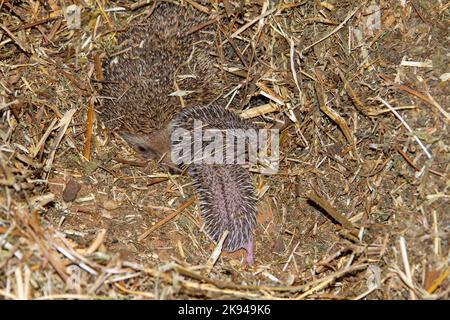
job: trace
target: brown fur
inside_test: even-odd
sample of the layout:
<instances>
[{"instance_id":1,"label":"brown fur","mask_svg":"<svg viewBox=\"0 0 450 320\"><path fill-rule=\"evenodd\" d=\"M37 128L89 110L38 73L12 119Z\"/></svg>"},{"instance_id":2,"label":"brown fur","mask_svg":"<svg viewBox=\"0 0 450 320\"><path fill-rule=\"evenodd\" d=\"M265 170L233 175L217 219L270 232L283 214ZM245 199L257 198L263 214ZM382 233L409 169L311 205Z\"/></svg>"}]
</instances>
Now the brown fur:
<instances>
[{"instance_id":1,"label":"brown fur","mask_svg":"<svg viewBox=\"0 0 450 320\"><path fill-rule=\"evenodd\" d=\"M148 19L133 25L123 34L118 37L122 49L131 49L115 57L106 65L105 72L107 82L104 86L103 95L109 98L104 100L104 105L101 111L101 117L108 127L135 133L151 133L166 126L176 113L181 110L181 102L179 97L169 95L177 90L175 81L180 90L195 91L184 97L187 106L192 106L200 102L203 104L214 99L220 85L219 70L213 66L214 59L209 53L214 51L214 39L209 30L203 30L187 35L190 30L206 20L206 16L192 9L170 4L160 3Z\"/></svg>"}]
</instances>

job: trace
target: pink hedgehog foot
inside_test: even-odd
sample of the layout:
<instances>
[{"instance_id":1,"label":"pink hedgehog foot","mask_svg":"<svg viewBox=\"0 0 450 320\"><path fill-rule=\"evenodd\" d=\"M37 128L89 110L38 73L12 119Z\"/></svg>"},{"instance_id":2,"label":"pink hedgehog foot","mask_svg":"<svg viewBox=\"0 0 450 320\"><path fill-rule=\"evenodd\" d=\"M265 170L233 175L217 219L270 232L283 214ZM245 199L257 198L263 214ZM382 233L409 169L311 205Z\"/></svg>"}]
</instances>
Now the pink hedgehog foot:
<instances>
[{"instance_id":1,"label":"pink hedgehog foot","mask_svg":"<svg viewBox=\"0 0 450 320\"><path fill-rule=\"evenodd\" d=\"M251 240L249 240L245 248L245 249L247 252L247 262L249 265L253 265L254 263L254 246L252 238Z\"/></svg>"}]
</instances>

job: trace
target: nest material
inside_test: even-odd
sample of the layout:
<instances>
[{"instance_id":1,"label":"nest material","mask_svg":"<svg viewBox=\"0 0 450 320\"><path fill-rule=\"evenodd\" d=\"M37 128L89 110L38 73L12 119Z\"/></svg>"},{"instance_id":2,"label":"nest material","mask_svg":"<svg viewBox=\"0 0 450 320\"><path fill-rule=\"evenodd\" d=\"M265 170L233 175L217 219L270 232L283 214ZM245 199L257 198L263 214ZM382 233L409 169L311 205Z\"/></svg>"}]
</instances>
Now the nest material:
<instances>
[{"instance_id":1,"label":"nest material","mask_svg":"<svg viewBox=\"0 0 450 320\"><path fill-rule=\"evenodd\" d=\"M70 20L63 1L0 1L0 296L10 299L99 298L154 299L202 298L289 299L449 299L448 233L449 154L448 73L447 38L448 4L436 1L299 1L223 1L216 4L189 0L182 3L207 15L217 41L218 64L226 75L240 76L243 105L253 107L243 112L268 126L283 122L286 115L292 122L280 133L282 156L277 176L254 174L260 203L255 235L256 261L252 268L241 264L242 253L224 254L213 265L207 263L213 249L208 238L202 236L192 189L182 177L156 174L139 159L135 160L126 146L95 127L94 105L100 91L102 55L117 53L116 34L141 16L152 13L154 2L114 1L83 1L74 8L80 12L80 25ZM65 203L63 194L76 193L74 202ZM82 188L71 187L74 179Z\"/></svg>"}]
</instances>

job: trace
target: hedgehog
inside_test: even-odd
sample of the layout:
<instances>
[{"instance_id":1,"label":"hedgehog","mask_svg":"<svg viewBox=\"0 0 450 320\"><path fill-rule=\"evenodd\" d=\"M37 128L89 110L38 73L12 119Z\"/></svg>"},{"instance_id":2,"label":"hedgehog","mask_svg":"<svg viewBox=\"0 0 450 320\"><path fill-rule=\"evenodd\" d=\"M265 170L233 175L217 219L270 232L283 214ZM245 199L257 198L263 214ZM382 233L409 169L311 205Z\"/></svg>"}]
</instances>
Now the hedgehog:
<instances>
[{"instance_id":1,"label":"hedgehog","mask_svg":"<svg viewBox=\"0 0 450 320\"><path fill-rule=\"evenodd\" d=\"M256 222L256 200L255 193L251 178L246 169L236 163L236 159L227 159L227 164L206 164L203 158L198 165L193 157L191 163L179 162L177 164L189 164L188 174L193 178L197 190L200 196L200 206L205 226L204 231L213 241L218 241L225 231L229 232L223 244L223 250L232 252L244 248L247 252L247 262L252 265L254 261L253 250L253 232ZM214 105L206 107L195 107L182 110L170 124L171 132L181 128L189 132L200 129L204 130L211 129L223 131L234 129L258 129L254 124L241 118L221 105ZM172 138L171 149L176 150L178 141ZM199 128L194 126L196 120L203 126ZM171 159L176 160L174 155ZM225 144L224 149L228 148ZM238 156L237 152L234 156Z\"/></svg>"},{"instance_id":2,"label":"hedgehog","mask_svg":"<svg viewBox=\"0 0 450 320\"><path fill-rule=\"evenodd\" d=\"M126 32L119 36L119 41L124 48L105 65L105 80L102 91L103 103L99 108L101 121L110 129L117 132L124 140L145 158L158 161L164 169L174 172L181 172L186 165L199 195L205 233L214 241L218 241L225 230L229 232L223 246L224 251L235 251L242 248L246 249L248 263L253 263L253 232L256 221L256 201L254 189L250 175L242 166L234 164L209 164L175 163L172 159L172 151L176 146L171 138L174 131L180 128L190 131L194 131L193 120L201 120L208 128L222 130L237 128L246 129L254 126L222 106L226 103L220 98L224 88L222 72L216 68L210 53L214 39L210 29L197 30L199 26L207 20L207 16L187 7L166 3L159 3L151 15L145 20L130 26Z\"/></svg>"},{"instance_id":3,"label":"hedgehog","mask_svg":"<svg viewBox=\"0 0 450 320\"><path fill-rule=\"evenodd\" d=\"M102 90L103 102L99 109L100 116L107 127L118 132L126 141L130 134L141 133L151 137L153 133L162 130L182 108L181 99L186 107L209 103L217 97L223 87L221 71L215 67L210 52L214 42L211 27L195 32L191 32L207 20L207 16L191 8L168 3L159 3L152 14L145 20L132 24L126 31L118 36L120 47L119 54L115 54L106 64L104 69L105 79ZM153 139L159 147L159 136Z\"/></svg>"},{"instance_id":4,"label":"hedgehog","mask_svg":"<svg viewBox=\"0 0 450 320\"><path fill-rule=\"evenodd\" d=\"M213 163L213 159L204 159L205 150L202 147L197 150L200 154L196 156L194 148L195 144L195 139L184 139L182 134L175 135L178 129L184 129L187 135L197 139L201 143L208 142L208 138L214 141L213 136L218 134L221 139L220 144L221 150L210 150L214 153L207 155L213 158L221 153L219 160L224 161L228 164L243 164L254 163L256 159L250 158L248 153L256 150L248 150L252 147L250 139L257 139L256 135L258 128L255 124L247 120L244 120L234 113L219 104L212 104L214 105L187 108L179 112L166 131L172 133L171 146L172 155L171 160L176 160L177 165L184 164L183 159L172 159L173 156L180 158L179 152L188 148L192 155L190 162L204 162L209 160ZM202 134L200 138L191 134L196 130ZM238 150L237 145L239 142L243 144L244 150ZM227 140L227 134L232 135L232 139ZM207 138L202 136L206 133L211 135ZM233 153L227 157L227 152Z\"/></svg>"}]
</instances>

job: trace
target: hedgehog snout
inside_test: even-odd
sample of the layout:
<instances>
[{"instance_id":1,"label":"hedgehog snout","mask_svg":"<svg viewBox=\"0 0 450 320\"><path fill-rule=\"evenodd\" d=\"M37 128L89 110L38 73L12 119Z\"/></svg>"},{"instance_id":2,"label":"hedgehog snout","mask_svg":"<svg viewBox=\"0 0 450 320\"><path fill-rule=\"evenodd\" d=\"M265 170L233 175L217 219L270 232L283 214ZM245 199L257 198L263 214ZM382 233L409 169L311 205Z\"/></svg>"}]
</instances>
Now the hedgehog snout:
<instances>
[{"instance_id":1,"label":"hedgehog snout","mask_svg":"<svg viewBox=\"0 0 450 320\"><path fill-rule=\"evenodd\" d=\"M137 134L126 132L120 132L121 137L143 157L146 159L157 161L161 166L172 173L176 173L181 171L173 162L171 158L171 148L169 128L165 128L160 130L155 131L150 134Z\"/></svg>"}]
</instances>

